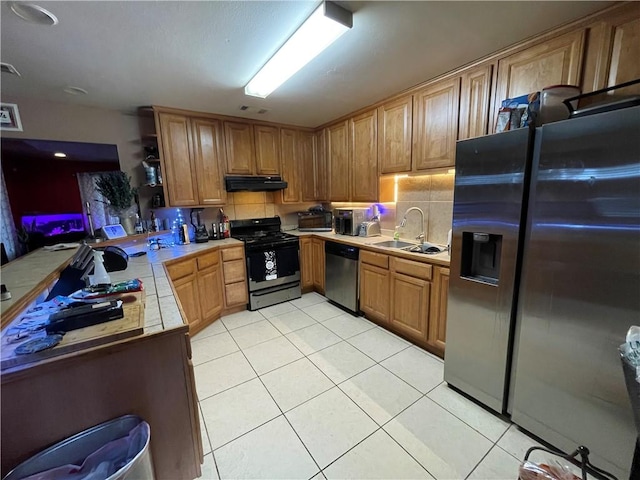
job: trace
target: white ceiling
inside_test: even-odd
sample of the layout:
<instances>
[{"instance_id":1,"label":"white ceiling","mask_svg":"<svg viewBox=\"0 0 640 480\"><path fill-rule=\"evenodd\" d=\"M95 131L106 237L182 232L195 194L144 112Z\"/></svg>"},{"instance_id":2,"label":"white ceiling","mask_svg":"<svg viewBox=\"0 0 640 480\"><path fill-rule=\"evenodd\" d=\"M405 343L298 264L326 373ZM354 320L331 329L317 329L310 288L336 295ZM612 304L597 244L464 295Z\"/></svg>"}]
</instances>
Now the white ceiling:
<instances>
[{"instance_id":1,"label":"white ceiling","mask_svg":"<svg viewBox=\"0 0 640 480\"><path fill-rule=\"evenodd\" d=\"M354 13L353 28L265 100L244 96L244 85L314 9L318 1L214 1L191 2L175 1L145 2L137 1L39 2L59 18L59 24L51 27L30 24L14 15L3 0L1 7L1 59L16 66L23 77L2 74L2 97L25 97L129 111L151 104L218 113L314 127L535 34L604 8L609 2L482 2L426 2L346 1L337 2ZM69 84L89 90L87 96L72 97L61 90ZM242 104L270 109L265 115L245 114L238 109Z\"/></svg>"}]
</instances>

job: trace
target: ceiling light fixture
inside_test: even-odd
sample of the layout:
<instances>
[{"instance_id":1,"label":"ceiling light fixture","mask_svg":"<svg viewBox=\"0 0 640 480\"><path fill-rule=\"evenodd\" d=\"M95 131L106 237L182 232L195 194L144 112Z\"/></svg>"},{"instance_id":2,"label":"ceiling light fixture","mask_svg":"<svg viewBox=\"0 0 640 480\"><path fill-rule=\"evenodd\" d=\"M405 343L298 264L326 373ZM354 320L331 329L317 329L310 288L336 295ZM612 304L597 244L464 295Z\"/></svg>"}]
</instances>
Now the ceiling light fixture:
<instances>
[{"instance_id":1,"label":"ceiling light fixture","mask_svg":"<svg viewBox=\"0 0 640 480\"><path fill-rule=\"evenodd\" d=\"M82 88L74 86L67 86L62 90L66 93L72 95L87 95L88 91Z\"/></svg>"},{"instance_id":2,"label":"ceiling light fixture","mask_svg":"<svg viewBox=\"0 0 640 480\"><path fill-rule=\"evenodd\" d=\"M52 26L58 24L58 18L50 12L39 5L19 2L9 2L10 8L13 13L27 22L41 25Z\"/></svg>"},{"instance_id":3,"label":"ceiling light fixture","mask_svg":"<svg viewBox=\"0 0 640 480\"><path fill-rule=\"evenodd\" d=\"M54 153L54 156L60 158L65 158L68 156L65 153L61 152L58 152Z\"/></svg>"},{"instance_id":4,"label":"ceiling light fixture","mask_svg":"<svg viewBox=\"0 0 640 480\"><path fill-rule=\"evenodd\" d=\"M245 94L256 97L265 98L288 79L330 45L353 25L351 12L330 1L324 1L260 70L245 87Z\"/></svg>"}]
</instances>

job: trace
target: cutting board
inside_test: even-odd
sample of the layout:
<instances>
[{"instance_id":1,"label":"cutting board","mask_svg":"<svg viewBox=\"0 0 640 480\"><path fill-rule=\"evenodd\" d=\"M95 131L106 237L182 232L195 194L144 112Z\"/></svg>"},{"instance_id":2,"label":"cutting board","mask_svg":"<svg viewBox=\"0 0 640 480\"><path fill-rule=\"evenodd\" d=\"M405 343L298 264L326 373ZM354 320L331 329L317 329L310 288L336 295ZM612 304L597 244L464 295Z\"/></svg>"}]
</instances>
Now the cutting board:
<instances>
[{"instance_id":1,"label":"cutting board","mask_svg":"<svg viewBox=\"0 0 640 480\"><path fill-rule=\"evenodd\" d=\"M15 355L15 348L23 342L8 345L3 342L0 357L0 369L4 369L35 362L105 344L142 334L144 330L144 311L145 291L122 295L124 316L123 318L67 332L59 344L52 348L28 355ZM20 321L18 316L14 322Z\"/></svg>"}]
</instances>

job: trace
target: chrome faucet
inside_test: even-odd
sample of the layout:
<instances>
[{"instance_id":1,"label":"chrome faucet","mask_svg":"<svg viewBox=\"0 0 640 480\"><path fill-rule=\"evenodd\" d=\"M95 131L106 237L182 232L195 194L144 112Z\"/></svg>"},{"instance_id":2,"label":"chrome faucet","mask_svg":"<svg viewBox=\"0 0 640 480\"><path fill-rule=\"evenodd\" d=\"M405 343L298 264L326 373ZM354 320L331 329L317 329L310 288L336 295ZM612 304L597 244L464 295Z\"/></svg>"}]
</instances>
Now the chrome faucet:
<instances>
[{"instance_id":1,"label":"chrome faucet","mask_svg":"<svg viewBox=\"0 0 640 480\"><path fill-rule=\"evenodd\" d=\"M401 227L405 227L407 220L407 214L413 210L417 210L421 215L421 229L424 229L424 226L425 221L424 212L418 207L410 207L405 213L403 217L403 219L400 225ZM416 237L416 241L417 240L424 244L425 238L424 230Z\"/></svg>"}]
</instances>

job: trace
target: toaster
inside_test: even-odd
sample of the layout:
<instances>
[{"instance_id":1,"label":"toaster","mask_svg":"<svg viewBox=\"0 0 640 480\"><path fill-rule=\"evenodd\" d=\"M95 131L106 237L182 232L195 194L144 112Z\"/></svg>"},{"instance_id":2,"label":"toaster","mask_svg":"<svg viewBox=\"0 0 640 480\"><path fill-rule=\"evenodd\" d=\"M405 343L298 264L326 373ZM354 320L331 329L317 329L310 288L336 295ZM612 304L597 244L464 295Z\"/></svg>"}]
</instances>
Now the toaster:
<instances>
[{"instance_id":1,"label":"toaster","mask_svg":"<svg viewBox=\"0 0 640 480\"><path fill-rule=\"evenodd\" d=\"M381 234L380 223L377 221L367 221L361 223L359 229L359 236L363 237L367 237L380 236Z\"/></svg>"}]
</instances>

